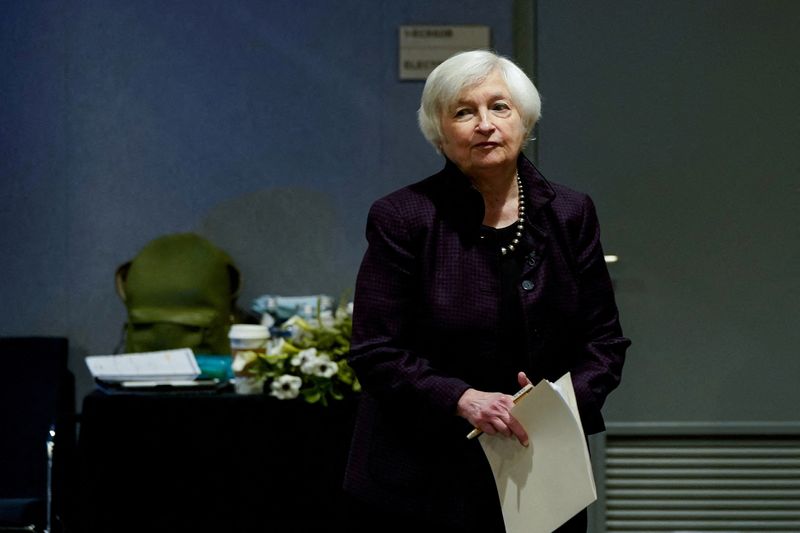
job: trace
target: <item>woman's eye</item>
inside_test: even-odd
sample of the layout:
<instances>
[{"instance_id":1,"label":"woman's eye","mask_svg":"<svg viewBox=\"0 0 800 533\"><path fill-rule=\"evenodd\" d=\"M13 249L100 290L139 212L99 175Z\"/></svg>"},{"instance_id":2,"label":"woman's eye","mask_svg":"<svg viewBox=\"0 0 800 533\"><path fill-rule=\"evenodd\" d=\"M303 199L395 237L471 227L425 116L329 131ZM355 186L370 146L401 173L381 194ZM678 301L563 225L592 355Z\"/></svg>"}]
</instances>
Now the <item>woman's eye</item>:
<instances>
[{"instance_id":1,"label":"woman's eye","mask_svg":"<svg viewBox=\"0 0 800 533\"><path fill-rule=\"evenodd\" d=\"M507 103L503 102L497 102L493 105L493 109L499 111L511 109Z\"/></svg>"},{"instance_id":2,"label":"woman's eye","mask_svg":"<svg viewBox=\"0 0 800 533\"><path fill-rule=\"evenodd\" d=\"M454 117L459 118L465 117L470 115L471 113L469 109L463 108L458 110L454 113Z\"/></svg>"}]
</instances>

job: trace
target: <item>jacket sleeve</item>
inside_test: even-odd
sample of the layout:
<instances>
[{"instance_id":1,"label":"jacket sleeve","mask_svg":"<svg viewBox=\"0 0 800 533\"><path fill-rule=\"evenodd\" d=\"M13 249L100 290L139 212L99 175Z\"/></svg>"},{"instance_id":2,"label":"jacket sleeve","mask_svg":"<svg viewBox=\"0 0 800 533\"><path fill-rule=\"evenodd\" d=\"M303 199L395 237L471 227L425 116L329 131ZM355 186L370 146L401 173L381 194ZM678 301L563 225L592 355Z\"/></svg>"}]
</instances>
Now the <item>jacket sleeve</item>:
<instances>
[{"instance_id":1,"label":"jacket sleeve","mask_svg":"<svg viewBox=\"0 0 800 533\"><path fill-rule=\"evenodd\" d=\"M605 427L600 411L609 393L619 385L626 350L631 341L623 337L611 281L605 261L600 239L600 227L593 202L588 196L584 196L581 222L577 227L577 235L572 237L575 274L578 283L579 299L579 323L582 333L579 358L570 371L585 432L589 434L603 431Z\"/></svg>"},{"instance_id":2,"label":"jacket sleeve","mask_svg":"<svg viewBox=\"0 0 800 533\"><path fill-rule=\"evenodd\" d=\"M423 409L432 409L444 415L455 415L458 399L469 386L463 380L443 374L431 365L430 361L413 350L414 321L416 296L421 289L418 264L422 246L410 228L410 215L404 214L387 198L375 202L369 212L366 233L368 244L357 278L354 301L352 341L349 362L356 372L364 390L377 398Z\"/></svg>"}]
</instances>

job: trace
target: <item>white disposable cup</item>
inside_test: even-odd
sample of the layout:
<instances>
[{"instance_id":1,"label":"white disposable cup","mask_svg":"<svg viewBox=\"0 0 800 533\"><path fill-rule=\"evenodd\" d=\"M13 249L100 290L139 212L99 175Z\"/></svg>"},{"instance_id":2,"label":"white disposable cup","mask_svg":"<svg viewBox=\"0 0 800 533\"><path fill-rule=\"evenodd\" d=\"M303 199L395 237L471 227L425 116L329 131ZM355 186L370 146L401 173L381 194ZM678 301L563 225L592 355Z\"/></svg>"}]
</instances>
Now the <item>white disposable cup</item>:
<instances>
[{"instance_id":1,"label":"white disposable cup","mask_svg":"<svg viewBox=\"0 0 800 533\"><path fill-rule=\"evenodd\" d=\"M270 336L267 327L263 325L249 324L233 324L230 329L229 336L231 350L231 354L234 358L238 353L245 351L254 351L260 353L266 353L267 344Z\"/></svg>"},{"instance_id":2,"label":"white disposable cup","mask_svg":"<svg viewBox=\"0 0 800 533\"><path fill-rule=\"evenodd\" d=\"M243 324L233 324L230 329L229 336L232 357L234 361L238 355L244 352L250 351L262 354L266 353L268 341L270 336L268 329L265 325ZM245 372L234 372L235 379L234 380L235 390L240 393L249 394L260 392L263 385L263 380L255 377Z\"/></svg>"}]
</instances>

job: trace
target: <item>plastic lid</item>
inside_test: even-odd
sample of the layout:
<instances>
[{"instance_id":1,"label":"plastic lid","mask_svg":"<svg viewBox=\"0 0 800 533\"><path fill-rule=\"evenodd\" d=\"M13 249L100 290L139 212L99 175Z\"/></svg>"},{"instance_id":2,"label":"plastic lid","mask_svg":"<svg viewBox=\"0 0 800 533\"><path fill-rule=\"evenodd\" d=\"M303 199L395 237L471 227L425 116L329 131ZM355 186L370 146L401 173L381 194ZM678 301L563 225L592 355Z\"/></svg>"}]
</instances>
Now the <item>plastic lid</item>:
<instances>
[{"instance_id":1,"label":"plastic lid","mask_svg":"<svg viewBox=\"0 0 800 533\"><path fill-rule=\"evenodd\" d=\"M229 338L246 339L256 339L269 338L270 336L268 329L265 325L255 324L233 324L229 331Z\"/></svg>"}]
</instances>

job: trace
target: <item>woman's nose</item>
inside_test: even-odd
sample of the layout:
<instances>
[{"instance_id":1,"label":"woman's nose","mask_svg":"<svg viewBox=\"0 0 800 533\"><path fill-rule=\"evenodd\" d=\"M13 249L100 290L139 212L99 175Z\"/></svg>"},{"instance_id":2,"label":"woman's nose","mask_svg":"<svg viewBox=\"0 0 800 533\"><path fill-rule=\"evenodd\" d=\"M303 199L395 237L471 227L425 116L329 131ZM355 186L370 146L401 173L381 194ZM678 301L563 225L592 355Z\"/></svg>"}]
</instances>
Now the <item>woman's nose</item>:
<instances>
[{"instance_id":1,"label":"woman's nose","mask_svg":"<svg viewBox=\"0 0 800 533\"><path fill-rule=\"evenodd\" d=\"M477 126L478 131L484 133L488 133L492 132L495 128L492 122L488 113L485 112L480 114L480 118L479 122Z\"/></svg>"}]
</instances>

